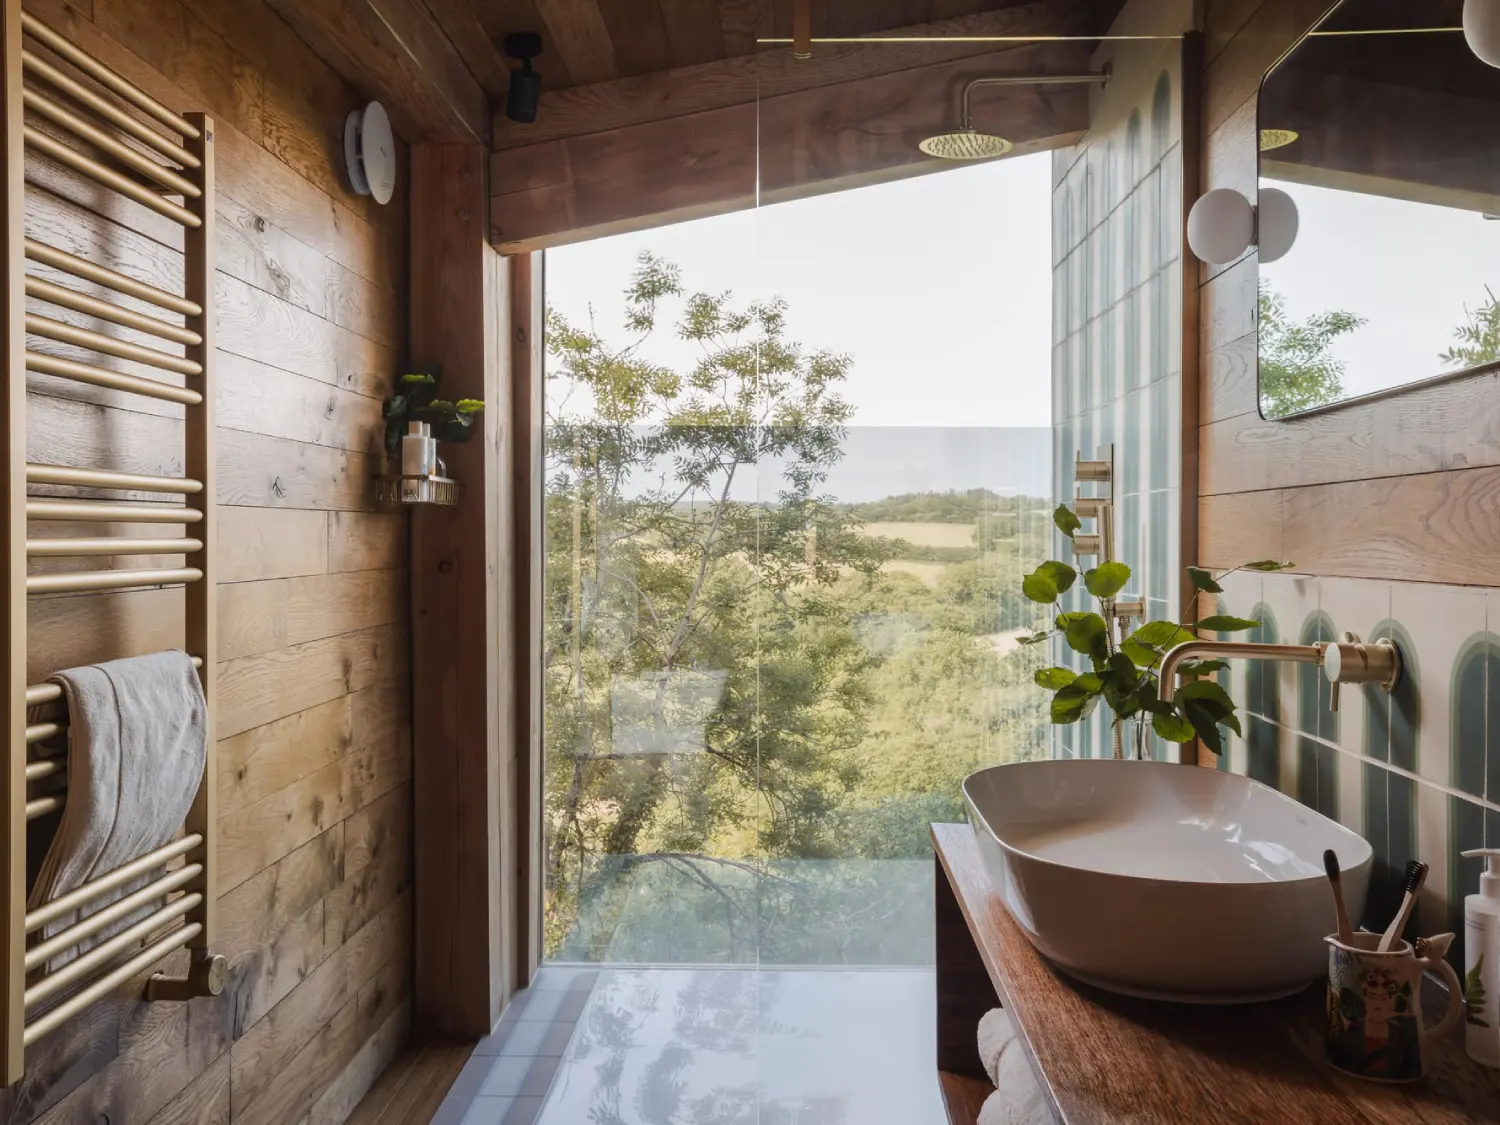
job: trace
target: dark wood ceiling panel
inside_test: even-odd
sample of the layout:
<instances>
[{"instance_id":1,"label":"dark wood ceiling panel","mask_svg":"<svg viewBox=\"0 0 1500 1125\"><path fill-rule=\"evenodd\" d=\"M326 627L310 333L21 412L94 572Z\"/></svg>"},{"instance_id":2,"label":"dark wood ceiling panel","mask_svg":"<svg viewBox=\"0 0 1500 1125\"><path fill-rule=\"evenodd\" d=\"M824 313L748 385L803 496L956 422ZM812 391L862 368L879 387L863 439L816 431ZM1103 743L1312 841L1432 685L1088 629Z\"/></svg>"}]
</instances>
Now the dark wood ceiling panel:
<instances>
[{"instance_id":1,"label":"dark wood ceiling panel","mask_svg":"<svg viewBox=\"0 0 1500 1125\"><path fill-rule=\"evenodd\" d=\"M770 0L720 0L718 5L720 21L724 36L726 57L739 57L753 53L756 49L756 39L762 36L774 34L774 13Z\"/></svg>"},{"instance_id":2,"label":"dark wood ceiling panel","mask_svg":"<svg viewBox=\"0 0 1500 1125\"><path fill-rule=\"evenodd\" d=\"M611 36L596 0L534 0L544 27L538 28L508 28L504 30L540 30L544 37L544 48L561 60L569 72L571 85L582 85L619 77ZM486 4L491 0L470 0L477 4ZM546 81L548 72L539 65ZM556 87L554 78L549 84Z\"/></svg>"},{"instance_id":3,"label":"dark wood ceiling panel","mask_svg":"<svg viewBox=\"0 0 1500 1125\"><path fill-rule=\"evenodd\" d=\"M719 5L698 0L659 0L674 66L715 61L725 57L726 50Z\"/></svg>"},{"instance_id":4,"label":"dark wood ceiling panel","mask_svg":"<svg viewBox=\"0 0 1500 1125\"><path fill-rule=\"evenodd\" d=\"M427 6L471 72L492 100L504 97L509 81L509 69L501 52L475 6L468 0L426 0ZM540 21L530 0L515 0L504 5L515 9L528 8L532 27L540 27ZM529 14L522 13L518 22L524 22Z\"/></svg>"},{"instance_id":5,"label":"dark wood ceiling panel","mask_svg":"<svg viewBox=\"0 0 1500 1125\"><path fill-rule=\"evenodd\" d=\"M660 3L656 0L596 0L612 43L617 77L630 77L668 69L674 65Z\"/></svg>"}]
</instances>

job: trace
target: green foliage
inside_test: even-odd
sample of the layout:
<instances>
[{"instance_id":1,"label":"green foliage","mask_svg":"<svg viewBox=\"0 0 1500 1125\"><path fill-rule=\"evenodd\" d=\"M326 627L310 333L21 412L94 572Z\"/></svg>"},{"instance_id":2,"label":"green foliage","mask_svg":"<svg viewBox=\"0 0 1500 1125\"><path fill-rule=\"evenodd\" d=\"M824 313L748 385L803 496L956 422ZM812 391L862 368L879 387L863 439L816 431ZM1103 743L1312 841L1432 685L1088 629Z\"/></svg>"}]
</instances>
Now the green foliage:
<instances>
[{"instance_id":1,"label":"green foliage","mask_svg":"<svg viewBox=\"0 0 1500 1125\"><path fill-rule=\"evenodd\" d=\"M1228 632L1247 631L1257 628L1260 623L1253 620L1240 618L1229 615L1213 615L1202 619L1198 623L1198 629L1216 632Z\"/></svg>"},{"instance_id":2,"label":"green foliage","mask_svg":"<svg viewBox=\"0 0 1500 1125\"><path fill-rule=\"evenodd\" d=\"M547 948L600 956L638 887L671 927L727 926L753 932L773 909L784 924L819 912L802 889L765 873L781 861L927 858L926 822L957 817L961 777L998 757L997 746L1021 757L1046 750L1046 718L1032 680L1045 655L1034 647L1007 652L1013 633L1036 626L1043 616L1020 592L1021 578L1033 566L1020 541L1043 541L1050 504L978 490L847 506L826 495L827 475L840 459L851 408L839 392L853 362L847 355L805 349L787 336L784 304L691 292L673 264L643 254L625 294L622 332L547 313L544 713ZM976 526L975 545L927 581L887 568L912 545L867 534L863 521L919 522L939 519ZM652 359L652 337L669 334L693 343L696 359L675 369ZM830 896L852 913L865 910L851 884ZM688 883L702 893L689 904L666 898ZM1074 571L1061 565L1046 572L1066 590Z\"/></svg>"},{"instance_id":3,"label":"green foliage","mask_svg":"<svg viewBox=\"0 0 1500 1125\"><path fill-rule=\"evenodd\" d=\"M1292 320L1286 312L1285 300L1263 280L1259 286L1258 305L1259 383L1262 412L1268 417L1280 417L1342 398L1344 365L1330 354L1336 340L1364 325L1366 319L1347 312L1337 311L1315 315L1300 323Z\"/></svg>"},{"instance_id":4,"label":"green foliage","mask_svg":"<svg viewBox=\"0 0 1500 1125\"><path fill-rule=\"evenodd\" d=\"M1466 322L1453 331L1458 343L1441 353L1440 360L1453 369L1460 370L1500 361L1500 303L1491 289L1486 286L1487 301L1474 310L1465 307Z\"/></svg>"},{"instance_id":5,"label":"green foliage","mask_svg":"<svg viewBox=\"0 0 1500 1125\"><path fill-rule=\"evenodd\" d=\"M1238 569L1267 573L1285 571L1293 568L1295 563L1287 561L1262 560L1243 564Z\"/></svg>"},{"instance_id":6,"label":"green foliage","mask_svg":"<svg viewBox=\"0 0 1500 1125\"><path fill-rule=\"evenodd\" d=\"M1054 513L1053 521L1058 530L1071 539L1081 526L1079 518L1066 504L1058 506Z\"/></svg>"},{"instance_id":7,"label":"green foliage","mask_svg":"<svg viewBox=\"0 0 1500 1125\"><path fill-rule=\"evenodd\" d=\"M1222 588L1214 578L1210 572L1202 568L1194 567L1188 567L1186 571L1188 577L1195 589L1202 592L1216 593L1222 593Z\"/></svg>"},{"instance_id":8,"label":"green foliage","mask_svg":"<svg viewBox=\"0 0 1500 1125\"><path fill-rule=\"evenodd\" d=\"M1197 638L1185 624L1168 621L1148 621L1127 636L1117 636L1113 598L1128 586L1133 573L1126 564L1110 560L1085 573L1084 586L1099 603L1102 612L1072 611L1057 615L1053 632L1040 632L1022 639L1022 644L1035 644L1061 634L1068 648L1087 657L1092 670L1081 674L1060 666L1037 670L1034 683L1054 693L1048 711L1054 725L1074 724L1088 717L1102 699L1118 723L1149 713L1152 731L1167 741L1181 743L1197 737L1216 754L1223 751L1222 727L1241 733L1235 705L1223 688L1213 680L1193 679L1175 688L1170 702L1160 698L1159 665L1170 650ZM1044 562L1023 580L1023 590L1033 601L1054 605L1059 591L1053 576L1061 566L1072 576L1073 570L1058 562ZM1197 627L1213 631L1238 631L1256 628L1258 622L1225 615L1205 617ZM1189 677L1207 676L1228 666L1221 660L1192 660L1181 663L1178 671ZM1195 590L1220 593L1222 577L1194 566L1187 571ZM1066 533L1082 526L1076 514L1064 504L1054 515L1055 525ZM1261 561L1246 568L1263 571L1286 569L1293 564ZM1183 617L1191 621L1197 596Z\"/></svg>"},{"instance_id":9,"label":"green foliage","mask_svg":"<svg viewBox=\"0 0 1500 1125\"><path fill-rule=\"evenodd\" d=\"M1487 999L1486 990L1483 983L1484 954L1481 953L1472 969L1466 974L1465 983L1466 1018L1468 1024L1483 1027L1490 1026L1483 1017Z\"/></svg>"},{"instance_id":10,"label":"green foliage","mask_svg":"<svg viewBox=\"0 0 1500 1125\"><path fill-rule=\"evenodd\" d=\"M1106 562L1087 572L1084 583L1090 594L1099 599L1112 598L1125 587L1131 576L1131 569L1121 562Z\"/></svg>"},{"instance_id":11,"label":"green foliage","mask_svg":"<svg viewBox=\"0 0 1500 1125\"><path fill-rule=\"evenodd\" d=\"M441 370L435 367L428 370L404 374L397 379L397 391L383 402L382 413L385 420L384 442L387 453L393 456L398 453L402 436L407 432L409 421L419 421L431 424L433 437L440 441L465 442L472 436L477 418L484 411L484 402L476 399L461 399L456 402L436 398L441 379Z\"/></svg>"}]
</instances>

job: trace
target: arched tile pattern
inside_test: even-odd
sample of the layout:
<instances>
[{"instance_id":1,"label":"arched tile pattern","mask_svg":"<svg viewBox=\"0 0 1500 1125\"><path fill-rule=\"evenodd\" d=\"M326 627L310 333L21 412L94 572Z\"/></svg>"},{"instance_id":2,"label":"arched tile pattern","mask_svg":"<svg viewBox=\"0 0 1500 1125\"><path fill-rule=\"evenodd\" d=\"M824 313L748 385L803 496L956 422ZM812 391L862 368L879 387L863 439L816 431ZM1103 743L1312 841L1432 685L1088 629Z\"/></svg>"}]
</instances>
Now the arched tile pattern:
<instances>
[{"instance_id":1,"label":"arched tile pattern","mask_svg":"<svg viewBox=\"0 0 1500 1125\"><path fill-rule=\"evenodd\" d=\"M1453 671L1451 695L1451 784L1454 789L1478 797L1500 798L1500 637L1487 632L1472 639L1461 651ZM1476 889L1481 868L1479 861L1461 857L1462 851L1493 844L1500 847L1500 815L1458 795L1449 797L1448 855L1450 923L1456 933L1462 933L1462 898Z\"/></svg>"},{"instance_id":2,"label":"arched tile pattern","mask_svg":"<svg viewBox=\"0 0 1500 1125\"><path fill-rule=\"evenodd\" d=\"M1298 739L1296 795L1304 804L1333 819L1338 819L1337 750L1327 743L1337 743L1339 734L1338 714L1331 710L1328 684L1321 671L1312 664L1299 664L1298 669ZM1306 645L1333 640L1337 636L1332 622L1324 613L1318 612L1309 616L1303 624L1298 643Z\"/></svg>"},{"instance_id":3,"label":"arched tile pattern","mask_svg":"<svg viewBox=\"0 0 1500 1125\"><path fill-rule=\"evenodd\" d=\"M1247 749L1247 775L1275 788L1280 786L1280 731L1278 725L1282 715L1280 684L1276 664L1264 661L1248 662L1245 733ZM1275 616L1269 605L1259 602L1249 616L1261 623L1248 634L1248 639L1257 643L1280 644L1278 627Z\"/></svg>"},{"instance_id":4,"label":"arched tile pattern","mask_svg":"<svg viewBox=\"0 0 1500 1125\"><path fill-rule=\"evenodd\" d=\"M1402 896L1401 882L1406 862L1418 856L1416 783L1411 777L1384 767L1389 765L1412 774L1417 771L1421 712L1420 684L1421 680L1416 647L1407 631L1389 620L1379 625L1368 640L1393 639L1405 660L1404 673L1393 692L1386 693L1377 685L1365 685L1360 691L1366 707L1364 762L1362 767L1363 829L1375 853L1375 865L1363 923L1370 928L1383 927L1395 913Z\"/></svg>"}]
</instances>

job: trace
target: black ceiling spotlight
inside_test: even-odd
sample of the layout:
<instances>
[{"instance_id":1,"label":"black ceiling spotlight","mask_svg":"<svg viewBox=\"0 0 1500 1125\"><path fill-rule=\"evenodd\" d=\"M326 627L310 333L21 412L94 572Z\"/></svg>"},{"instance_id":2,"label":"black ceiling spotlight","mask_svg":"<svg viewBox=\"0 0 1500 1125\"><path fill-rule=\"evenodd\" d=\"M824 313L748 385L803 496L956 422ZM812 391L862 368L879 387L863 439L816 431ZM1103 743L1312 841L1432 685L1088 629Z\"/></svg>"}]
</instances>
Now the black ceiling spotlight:
<instances>
[{"instance_id":1,"label":"black ceiling spotlight","mask_svg":"<svg viewBox=\"0 0 1500 1125\"><path fill-rule=\"evenodd\" d=\"M537 117L541 87L541 75L532 68L531 60L542 53L543 47L541 34L532 32L506 34L503 41L504 52L509 58L520 61L521 67L512 71L506 102L506 115L510 120L520 123L534 123Z\"/></svg>"}]
</instances>

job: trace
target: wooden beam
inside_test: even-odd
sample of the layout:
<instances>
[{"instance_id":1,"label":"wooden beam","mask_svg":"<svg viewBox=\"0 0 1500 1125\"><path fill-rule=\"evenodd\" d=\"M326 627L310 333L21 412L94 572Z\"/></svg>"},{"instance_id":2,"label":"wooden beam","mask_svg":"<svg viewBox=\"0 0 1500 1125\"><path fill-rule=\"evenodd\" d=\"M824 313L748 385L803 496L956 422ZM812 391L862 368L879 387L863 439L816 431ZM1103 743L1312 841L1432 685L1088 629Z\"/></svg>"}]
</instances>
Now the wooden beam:
<instances>
[{"instance_id":1,"label":"wooden beam","mask_svg":"<svg viewBox=\"0 0 1500 1125\"><path fill-rule=\"evenodd\" d=\"M749 103L492 154L491 239L503 252L517 252L728 211L941 170L952 166L918 151L920 139L956 127L958 90L970 79L1005 69L1018 72L1086 68L1090 44L1034 44L993 54L773 97ZM976 124L1013 140L1015 156L1076 143L1088 124L1088 90L1078 87L994 87L975 91L973 110Z\"/></svg>"},{"instance_id":2,"label":"wooden beam","mask_svg":"<svg viewBox=\"0 0 1500 1125\"><path fill-rule=\"evenodd\" d=\"M445 396L481 398L488 404L482 437L441 448L450 474L460 483L457 507L413 509L411 537L412 661L416 867L416 1020L419 1031L441 1035L486 1035L498 1017L512 971L505 961L501 825L504 762L510 755L513 688L501 665L501 645L511 636L512 600L505 566L511 537L502 506L502 428L509 407L506 269L486 242L485 151L478 144L413 146L411 202L411 349L413 364L441 366Z\"/></svg>"},{"instance_id":3,"label":"wooden beam","mask_svg":"<svg viewBox=\"0 0 1500 1125\"><path fill-rule=\"evenodd\" d=\"M537 122L525 126L506 119L502 106L496 107L492 123L493 149L505 150L754 102L758 96L779 95L985 55L996 65L1009 61L999 56L1004 43L936 43L930 44L858 44L818 45L815 60L796 60L790 47L776 47L752 54L650 74L543 92ZM1025 5L899 29L889 34L933 37L1096 33L1094 6L1086 0L1038 0Z\"/></svg>"},{"instance_id":4,"label":"wooden beam","mask_svg":"<svg viewBox=\"0 0 1500 1125\"><path fill-rule=\"evenodd\" d=\"M457 51L421 0L266 0L269 4L328 65L367 97L378 99L386 106L396 132L411 143L487 141L489 112L487 97Z\"/></svg>"}]
</instances>

